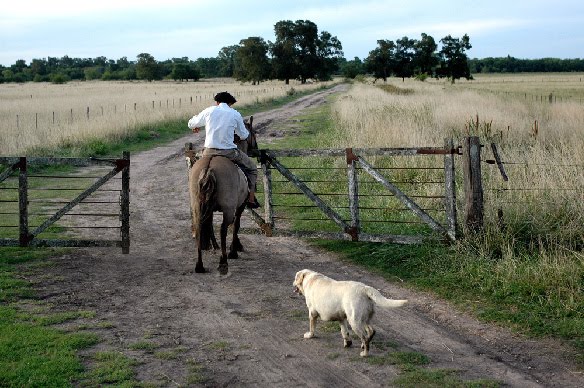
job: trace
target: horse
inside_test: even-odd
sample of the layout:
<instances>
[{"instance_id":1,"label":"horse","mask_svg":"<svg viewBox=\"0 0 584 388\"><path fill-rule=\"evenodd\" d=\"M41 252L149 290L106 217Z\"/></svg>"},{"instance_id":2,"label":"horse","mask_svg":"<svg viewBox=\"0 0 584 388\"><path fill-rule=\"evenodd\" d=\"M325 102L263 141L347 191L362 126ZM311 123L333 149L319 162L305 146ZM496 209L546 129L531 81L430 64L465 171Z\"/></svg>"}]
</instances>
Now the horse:
<instances>
[{"instance_id":1,"label":"horse","mask_svg":"<svg viewBox=\"0 0 584 388\"><path fill-rule=\"evenodd\" d=\"M203 267L202 251L217 247L213 229L213 212L222 212L222 221L220 229L221 256L218 269L221 275L227 274L228 270L227 259L236 259L243 248L238 236L241 216L245 208L249 192L247 179L239 167L226 157L218 156L203 156L195 162L189 173L189 186L192 220L192 236L196 240L197 260L195 268L195 273L203 273L207 270ZM240 140L235 134L235 141L239 150L251 156L258 156L258 149L256 136L252 126L253 116L244 123L250 134L246 140ZM227 233L229 225L233 225L232 241L227 255L226 246Z\"/></svg>"}]
</instances>

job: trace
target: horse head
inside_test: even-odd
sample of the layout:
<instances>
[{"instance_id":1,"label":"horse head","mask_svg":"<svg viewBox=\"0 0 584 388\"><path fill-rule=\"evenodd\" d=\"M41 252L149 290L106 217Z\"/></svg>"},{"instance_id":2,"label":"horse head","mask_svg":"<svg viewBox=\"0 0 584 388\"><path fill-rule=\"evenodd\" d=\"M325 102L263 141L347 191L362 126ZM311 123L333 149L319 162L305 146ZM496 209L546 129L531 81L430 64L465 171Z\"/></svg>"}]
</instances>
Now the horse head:
<instances>
[{"instance_id":1,"label":"horse head","mask_svg":"<svg viewBox=\"0 0 584 388\"><path fill-rule=\"evenodd\" d=\"M259 151L256 136L255 130L253 128L253 116L250 116L248 120L244 120L244 124L250 135L245 140L241 140L236 134L234 140L238 148L239 149L244 152L251 157L255 157L259 156Z\"/></svg>"}]
</instances>

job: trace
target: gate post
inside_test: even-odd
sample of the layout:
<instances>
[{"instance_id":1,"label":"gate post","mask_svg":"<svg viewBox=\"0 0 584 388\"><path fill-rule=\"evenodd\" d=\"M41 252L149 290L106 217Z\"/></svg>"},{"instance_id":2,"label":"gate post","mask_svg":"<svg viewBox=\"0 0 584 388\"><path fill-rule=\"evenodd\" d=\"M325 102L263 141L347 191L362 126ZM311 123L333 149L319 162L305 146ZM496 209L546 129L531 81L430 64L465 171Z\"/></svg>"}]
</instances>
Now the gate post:
<instances>
[{"instance_id":1,"label":"gate post","mask_svg":"<svg viewBox=\"0 0 584 388\"><path fill-rule=\"evenodd\" d=\"M444 157L445 190L445 205L447 224L447 232L453 241L457 240L458 235L457 231L458 227L457 220L456 197L455 175L454 156L455 151L454 146L453 139L445 139L445 149L447 152Z\"/></svg>"},{"instance_id":2,"label":"gate post","mask_svg":"<svg viewBox=\"0 0 584 388\"><path fill-rule=\"evenodd\" d=\"M28 215L28 190L27 167L27 157L20 157L19 164L19 241L20 247L27 247L29 242Z\"/></svg>"},{"instance_id":3,"label":"gate post","mask_svg":"<svg viewBox=\"0 0 584 388\"><path fill-rule=\"evenodd\" d=\"M264 195L265 211L264 215L266 224L269 228L269 235L270 237L275 226L274 219L273 201L272 184L272 180L271 171L269 163L268 158L264 150L260 150L260 159L263 176Z\"/></svg>"},{"instance_id":4,"label":"gate post","mask_svg":"<svg viewBox=\"0 0 584 388\"><path fill-rule=\"evenodd\" d=\"M482 180L481 173L480 138L474 136L472 137L467 137L463 139L463 164L464 180L465 202L465 227L467 232L477 232L483 229L483 218L484 210Z\"/></svg>"},{"instance_id":5,"label":"gate post","mask_svg":"<svg viewBox=\"0 0 584 388\"><path fill-rule=\"evenodd\" d=\"M358 190L358 179L357 175L356 164L358 157L353 153L352 148L346 148L346 156L348 180L348 185L349 207L351 215L351 227L348 231L352 238L352 241L358 241L360 229L359 209Z\"/></svg>"},{"instance_id":6,"label":"gate post","mask_svg":"<svg viewBox=\"0 0 584 388\"><path fill-rule=\"evenodd\" d=\"M127 151L123 151L123 160L128 162L122 171L122 177L121 208L121 222L122 254L128 254L130 249L130 226L129 222L130 212L129 208L130 198L130 153Z\"/></svg>"}]
</instances>

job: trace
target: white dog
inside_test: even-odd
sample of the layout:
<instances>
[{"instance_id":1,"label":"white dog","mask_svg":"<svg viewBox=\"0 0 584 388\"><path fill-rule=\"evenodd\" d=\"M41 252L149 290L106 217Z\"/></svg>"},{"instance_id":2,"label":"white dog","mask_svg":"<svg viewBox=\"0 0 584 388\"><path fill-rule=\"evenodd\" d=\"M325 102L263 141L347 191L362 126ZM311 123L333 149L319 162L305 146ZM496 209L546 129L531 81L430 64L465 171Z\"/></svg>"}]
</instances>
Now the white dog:
<instances>
[{"instance_id":1,"label":"white dog","mask_svg":"<svg viewBox=\"0 0 584 388\"><path fill-rule=\"evenodd\" d=\"M356 335L360 338L362 342L360 355L363 357L368 355L370 342L376 332L369 323L374 313L374 306L378 305L384 308L398 307L406 304L408 300L393 300L385 298L379 291L362 283L353 281L336 281L312 270L304 269L296 273L294 283L295 291L305 296L306 303L309 311L309 323L310 331L304 334L304 339L314 338L316 319L320 317L324 321L339 321L345 348L352 345L349 333L348 322Z\"/></svg>"}]
</instances>

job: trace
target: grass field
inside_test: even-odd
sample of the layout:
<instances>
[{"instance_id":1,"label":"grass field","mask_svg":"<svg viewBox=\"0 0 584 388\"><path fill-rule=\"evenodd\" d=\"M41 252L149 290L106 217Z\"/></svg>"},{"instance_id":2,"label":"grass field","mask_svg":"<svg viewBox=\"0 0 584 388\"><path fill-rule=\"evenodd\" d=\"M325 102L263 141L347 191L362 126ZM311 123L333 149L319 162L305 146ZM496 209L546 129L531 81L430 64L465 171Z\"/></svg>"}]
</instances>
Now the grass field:
<instances>
[{"instance_id":1,"label":"grass field","mask_svg":"<svg viewBox=\"0 0 584 388\"><path fill-rule=\"evenodd\" d=\"M455 84L457 88L465 88L481 92L488 92L500 95L506 95L530 101L539 101L550 102L551 95L551 102L575 102L584 104L584 74L578 73L542 73L538 74L522 73L518 74L477 74L473 75L474 80L460 80Z\"/></svg>"},{"instance_id":2,"label":"grass field","mask_svg":"<svg viewBox=\"0 0 584 388\"><path fill-rule=\"evenodd\" d=\"M132 136L141 127L178 120L186 122L192 116L213 103L213 96L219 91L229 91L238 99L237 106L266 103L283 96L313 90L327 85L327 83L302 84L292 81L289 86L277 80L256 85L241 84L231 79L216 79L196 82L173 82L169 81L153 82L71 82L60 85L46 83L0 84L0 155L6 156L24 153L31 155L45 154L57 148L65 147L74 148L86 143L103 139L119 141Z\"/></svg>"}]
</instances>

